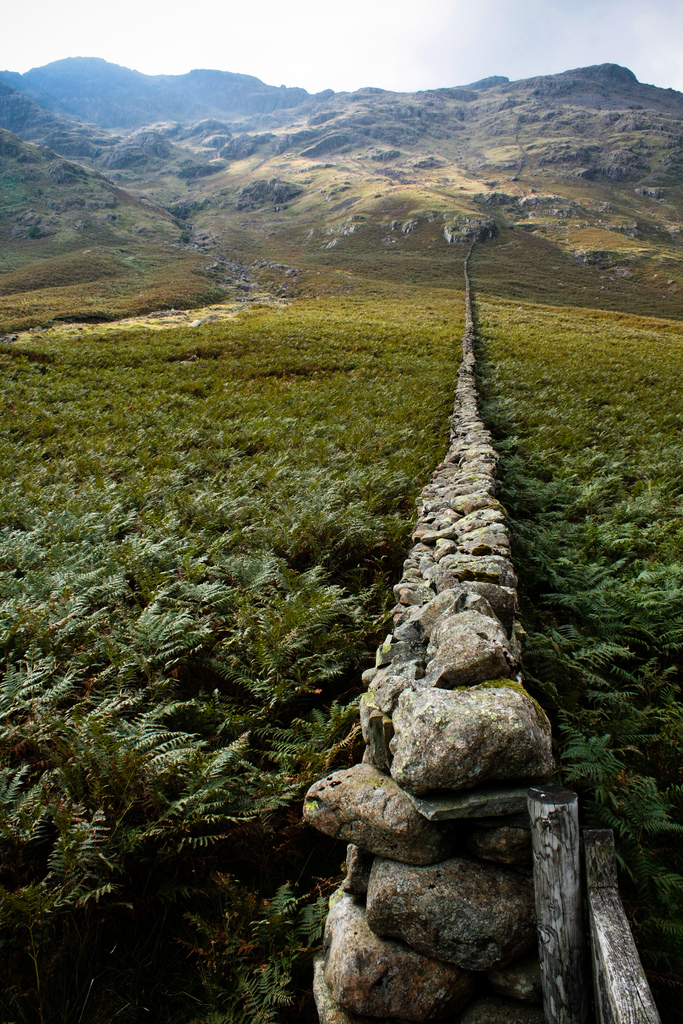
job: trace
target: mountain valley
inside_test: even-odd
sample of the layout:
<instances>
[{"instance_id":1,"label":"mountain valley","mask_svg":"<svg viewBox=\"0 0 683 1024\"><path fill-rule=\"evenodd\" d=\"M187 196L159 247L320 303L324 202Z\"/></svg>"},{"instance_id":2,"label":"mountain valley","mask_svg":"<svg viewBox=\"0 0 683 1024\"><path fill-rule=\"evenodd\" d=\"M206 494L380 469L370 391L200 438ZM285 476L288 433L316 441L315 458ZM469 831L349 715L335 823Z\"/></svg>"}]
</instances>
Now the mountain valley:
<instances>
[{"instance_id":1,"label":"mountain valley","mask_svg":"<svg viewBox=\"0 0 683 1024\"><path fill-rule=\"evenodd\" d=\"M68 308L77 298L54 294L57 318L86 315L105 320L158 308L250 299L242 266L254 293L293 295L354 285L348 275L403 277L436 283L449 279L453 255L476 237L488 237L487 286L502 295L526 295L561 304L595 306L677 316L680 305L683 157L683 94L640 84L628 70L609 64L516 83L497 77L463 87L400 95L369 87L353 93L308 95L304 90L274 90L245 75L232 90L213 93L210 79L170 86L104 62L74 59L20 76L0 73L0 127L18 137L3 136L0 230L4 330L50 325L49 307L36 284L36 262L53 261L62 269L48 287L75 287L86 273L81 256L94 265L91 281L102 280L97 261L110 260L106 286L90 288L87 309ZM95 73L110 99L123 76L122 110L158 115L155 121L113 126L114 109L97 105L85 88ZM193 97L192 115L222 113L197 120L177 121L179 95ZM296 282L262 263L297 267ZM72 111L101 117L101 125L78 119ZM122 264L136 262L139 272L132 276ZM53 110L38 105L30 95L52 103ZM23 295L13 308L10 295Z\"/></svg>"}]
</instances>

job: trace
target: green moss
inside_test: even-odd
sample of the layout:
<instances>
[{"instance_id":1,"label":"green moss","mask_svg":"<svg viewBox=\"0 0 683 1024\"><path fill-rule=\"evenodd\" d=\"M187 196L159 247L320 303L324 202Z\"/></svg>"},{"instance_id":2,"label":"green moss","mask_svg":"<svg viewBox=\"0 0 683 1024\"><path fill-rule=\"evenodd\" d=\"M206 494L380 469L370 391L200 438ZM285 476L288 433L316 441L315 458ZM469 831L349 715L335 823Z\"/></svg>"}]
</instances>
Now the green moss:
<instances>
[{"instance_id":1,"label":"green moss","mask_svg":"<svg viewBox=\"0 0 683 1024\"><path fill-rule=\"evenodd\" d=\"M508 688L513 690L531 702L535 709L537 724L544 732L550 732L550 723L547 715L537 700L533 698L519 681L507 678L501 678L481 682L472 687L463 687L458 689L489 689Z\"/></svg>"}]
</instances>

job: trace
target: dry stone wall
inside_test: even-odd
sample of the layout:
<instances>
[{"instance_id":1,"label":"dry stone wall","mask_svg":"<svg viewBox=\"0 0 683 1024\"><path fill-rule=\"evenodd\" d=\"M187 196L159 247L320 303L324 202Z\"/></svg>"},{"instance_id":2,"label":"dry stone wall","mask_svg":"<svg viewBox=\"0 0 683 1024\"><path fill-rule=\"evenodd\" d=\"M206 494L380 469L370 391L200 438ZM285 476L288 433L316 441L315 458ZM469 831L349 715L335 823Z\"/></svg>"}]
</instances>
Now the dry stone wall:
<instances>
[{"instance_id":1,"label":"dry stone wall","mask_svg":"<svg viewBox=\"0 0 683 1024\"><path fill-rule=\"evenodd\" d=\"M516 586L505 511L497 497L495 452L478 412L475 376L475 337L466 259L466 320L448 453L421 494L413 540L401 580L395 587L394 629L377 653L375 666L362 675L367 688L359 704L365 749L362 763L332 773L309 788L303 815L318 830L347 842L347 877L330 901L321 959L316 966L314 992L321 1024L459 1021L463 1024L542 1024L541 999L526 793L531 783L546 780L552 771L550 726L544 713L521 685Z\"/></svg>"}]
</instances>

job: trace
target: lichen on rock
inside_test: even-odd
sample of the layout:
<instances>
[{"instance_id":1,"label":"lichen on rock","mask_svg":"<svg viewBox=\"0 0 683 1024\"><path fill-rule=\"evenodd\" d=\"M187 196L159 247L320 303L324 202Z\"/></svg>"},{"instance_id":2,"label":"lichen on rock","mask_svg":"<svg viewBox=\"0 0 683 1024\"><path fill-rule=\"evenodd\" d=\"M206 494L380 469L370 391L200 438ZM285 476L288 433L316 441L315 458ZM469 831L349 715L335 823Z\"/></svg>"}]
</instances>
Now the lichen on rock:
<instances>
[{"instance_id":1,"label":"lichen on rock","mask_svg":"<svg viewBox=\"0 0 683 1024\"><path fill-rule=\"evenodd\" d=\"M429 689L402 692L393 719L395 734L391 742L393 756L391 775L400 786L418 795L434 790L452 790L467 789L490 781L547 778L553 769L550 728L547 718L534 700L514 680L494 681L473 687L455 690Z\"/></svg>"}]
</instances>

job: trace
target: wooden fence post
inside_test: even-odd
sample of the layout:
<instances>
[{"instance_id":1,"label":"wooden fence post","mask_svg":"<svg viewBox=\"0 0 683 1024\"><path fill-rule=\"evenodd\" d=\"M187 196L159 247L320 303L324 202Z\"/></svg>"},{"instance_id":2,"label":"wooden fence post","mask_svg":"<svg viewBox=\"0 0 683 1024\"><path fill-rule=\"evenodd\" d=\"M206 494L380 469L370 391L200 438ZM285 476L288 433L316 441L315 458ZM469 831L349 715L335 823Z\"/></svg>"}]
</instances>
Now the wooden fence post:
<instances>
[{"instance_id":1,"label":"wooden fence post","mask_svg":"<svg viewBox=\"0 0 683 1024\"><path fill-rule=\"evenodd\" d=\"M660 1018L649 988L618 893L613 831L609 830L585 830L583 834L586 869L596 1010L597 1024L660 1024Z\"/></svg>"},{"instance_id":2,"label":"wooden fence post","mask_svg":"<svg viewBox=\"0 0 683 1024\"><path fill-rule=\"evenodd\" d=\"M531 825L535 898L545 1017L547 1024L587 1024L589 1013L589 996L581 896L578 815L578 803L576 794L564 788L549 785L530 788L528 795L528 807Z\"/></svg>"}]
</instances>

